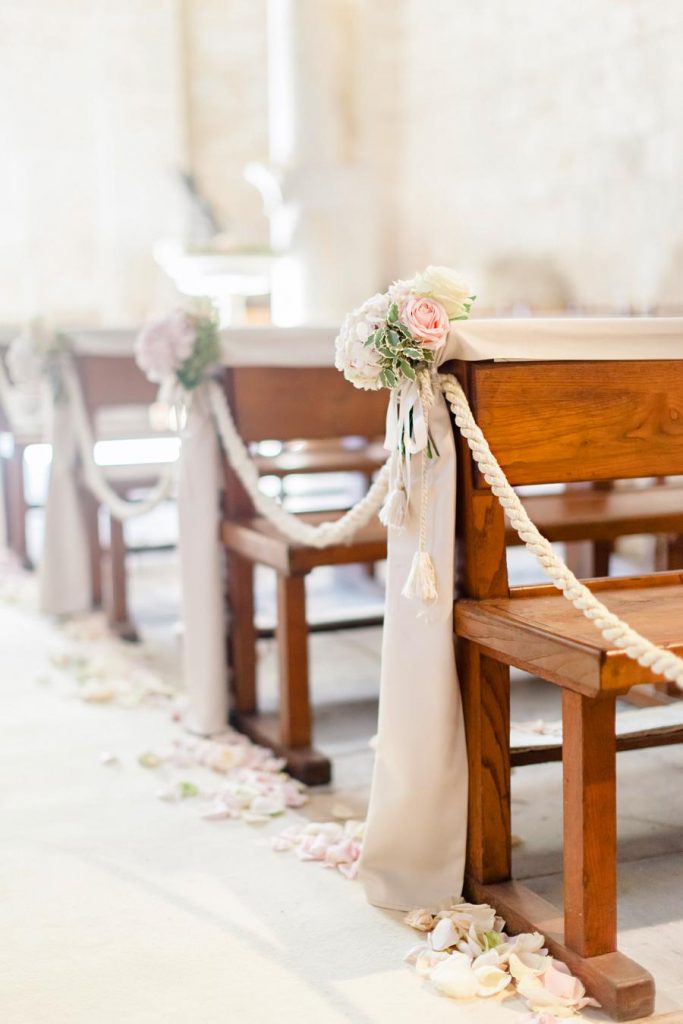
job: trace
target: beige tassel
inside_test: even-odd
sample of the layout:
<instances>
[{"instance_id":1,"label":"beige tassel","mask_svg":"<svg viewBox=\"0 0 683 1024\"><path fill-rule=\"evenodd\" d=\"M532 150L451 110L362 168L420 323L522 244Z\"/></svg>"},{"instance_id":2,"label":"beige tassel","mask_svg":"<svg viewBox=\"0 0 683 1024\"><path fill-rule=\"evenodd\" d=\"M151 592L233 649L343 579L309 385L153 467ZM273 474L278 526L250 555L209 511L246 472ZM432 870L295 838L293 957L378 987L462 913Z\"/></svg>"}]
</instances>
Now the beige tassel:
<instances>
[{"instance_id":1,"label":"beige tassel","mask_svg":"<svg viewBox=\"0 0 683 1024\"><path fill-rule=\"evenodd\" d=\"M379 513L379 518L383 525L396 529L400 529L404 526L407 512L407 494L402 480L400 479L395 488L388 494L384 504Z\"/></svg>"},{"instance_id":2,"label":"beige tassel","mask_svg":"<svg viewBox=\"0 0 683 1024\"><path fill-rule=\"evenodd\" d=\"M433 562L429 553L425 551L417 551L414 556L409 574L401 594L408 599L417 598L426 604L431 605L437 600L438 594L436 583L436 576Z\"/></svg>"}]
</instances>

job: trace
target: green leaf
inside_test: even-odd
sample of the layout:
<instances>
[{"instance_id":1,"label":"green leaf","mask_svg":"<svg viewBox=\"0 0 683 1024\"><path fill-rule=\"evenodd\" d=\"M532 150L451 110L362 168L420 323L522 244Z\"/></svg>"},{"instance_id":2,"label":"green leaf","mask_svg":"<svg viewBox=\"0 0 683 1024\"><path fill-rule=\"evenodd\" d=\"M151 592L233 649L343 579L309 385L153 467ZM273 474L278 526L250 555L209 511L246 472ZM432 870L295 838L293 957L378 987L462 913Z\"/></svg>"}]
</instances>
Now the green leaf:
<instances>
[{"instance_id":1,"label":"green leaf","mask_svg":"<svg viewBox=\"0 0 683 1024\"><path fill-rule=\"evenodd\" d=\"M393 324L397 321L398 317L398 307L396 303L392 303L389 309L387 317L387 321L389 324Z\"/></svg>"},{"instance_id":2,"label":"green leaf","mask_svg":"<svg viewBox=\"0 0 683 1024\"><path fill-rule=\"evenodd\" d=\"M411 348L407 348L402 351L402 355L407 358L414 359L418 361L424 361L425 356L422 350Z\"/></svg>"},{"instance_id":3,"label":"green leaf","mask_svg":"<svg viewBox=\"0 0 683 1024\"><path fill-rule=\"evenodd\" d=\"M391 329L388 332L388 340L389 344L393 347L397 347L399 344L399 334L395 330Z\"/></svg>"},{"instance_id":4,"label":"green leaf","mask_svg":"<svg viewBox=\"0 0 683 1024\"><path fill-rule=\"evenodd\" d=\"M386 368L383 372L387 382L387 386L392 388L396 386L397 382L397 378L393 370Z\"/></svg>"},{"instance_id":5,"label":"green leaf","mask_svg":"<svg viewBox=\"0 0 683 1024\"><path fill-rule=\"evenodd\" d=\"M372 332L368 337L364 343L364 347L368 347L375 344L376 336L376 332Z\"/></svg>"},{"instance_id":6,"label":"green leaf","mask_svg":"<svg viewBox=\"0 0 683 1024\"><path fill-rule=\"evenodd\" d=\"M403 374L410 379L414 381L416 378L416 374L414 368L405 360L399 360L399 366Z\"/></svg>"}]
</instances>

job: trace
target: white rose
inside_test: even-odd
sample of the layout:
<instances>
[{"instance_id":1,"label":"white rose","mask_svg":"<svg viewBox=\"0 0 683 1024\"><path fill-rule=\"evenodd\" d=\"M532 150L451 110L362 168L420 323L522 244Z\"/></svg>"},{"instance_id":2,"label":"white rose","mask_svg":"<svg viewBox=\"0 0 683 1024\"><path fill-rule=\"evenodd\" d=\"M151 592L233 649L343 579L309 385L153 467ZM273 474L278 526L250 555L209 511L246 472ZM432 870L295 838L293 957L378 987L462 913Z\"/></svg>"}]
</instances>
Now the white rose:
<instances>
[{"instance_id":1,"label":"white rose","mask_svg":"<svg viewBox=\"0 0 683 1024\"><path fill-rule=\"evenodd\" d=\"M423 273L416 275L412 282L412 289L416 294L430 297L441 304L446 310L450 320L467 314L467 302L472 298L472 291L469 285L460 278L458 274L450 268L430 266Z\"/></svg>"}]
</instances>

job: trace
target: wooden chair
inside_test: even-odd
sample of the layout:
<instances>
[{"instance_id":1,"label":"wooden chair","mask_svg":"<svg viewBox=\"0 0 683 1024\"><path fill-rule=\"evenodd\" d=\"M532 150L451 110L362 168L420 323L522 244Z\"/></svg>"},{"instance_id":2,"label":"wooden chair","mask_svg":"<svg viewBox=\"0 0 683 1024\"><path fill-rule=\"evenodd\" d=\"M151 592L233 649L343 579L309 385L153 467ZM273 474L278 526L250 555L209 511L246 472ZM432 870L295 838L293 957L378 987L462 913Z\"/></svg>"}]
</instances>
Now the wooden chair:
<instances>
[{"instance_id":1,"label":"wooden chair","mask_svg":"<svg viewBox=\"0 0 683 1024\"><path fill-rule=\"evenodd\" d=\"M565 961L616 1019L631 1019L652 1012L655 986L648 972L616 951L616 750L683 741L683 728L645 732L636 738L615 739L615 698L635 685L655 681L656 677L606 642L592 624L566 602L553 585L509 589L506 565L506 527L502 509L474 465L467 445L459 437L458 537L459 563L455 624L459 673L463 695L470 769L467 887L470 898L494 905L514 931L542 930L552 954ZM474 415L512 485L680 474L683 470L683 361L577 363L474 363L453 365L470 401ZM509 742L509 668L511 664L562 687L564 808L564 913L512 879L510 829L510 767L517 763ZM683 654L683 573L673 572L589 582L611 610L652 641Z\"/></svg>"},{"instance_id":2,"label":"wooden chair","mask_svg":"<svg viewBox=\"0 0 683 1024\"><path fill-rule=\"evenodd\" d=\"M123 639L137 640L137 631L130 618L128 606L126 572L126 560L127 550L122 522L109 513L109 547L103 551L99 533L99 502L83 483L81 490L81 496L87 524L91 558L92 590L95 605L103 604L110 625ZM147 379L137 365L132 355L122 353L114 355L82 354L75 357L87 408L94 425L100 415L111 409L138 409L148 406L156 400L158 387ZM143 464L109 467L106 472L111 486L121 495L128 495L134 490L150 488L154 485L162 468L158 465ZM148 427L147 436L151 436L152 430ZM144 430L145 424L141 422L140 429ZM143 437L136 429L136 436Z\"/></svg>"},{"instance_id":3,"label":"wooden chair","mask_svg":"<svg viewBox=\"0 0 683 1024\"><path fill-rule=\"evenodd\" d=\"M264 520L256 516L251 502L226 463L224 520L221 533L228 555L228 598L230 610L229 655L232 672L232 719L235 726L256 741L286 756L290 772L310 785L328 782L331 776L330 760L312 747L305 578L316 566L376 562L386 557L386 531L376 519L363 529L351 543L321 549L290 543ZM383 434L387 400L385 392L362 392L355 389L333 368L240 367L226 370L222 381L239 432L246 444L276 437L284 442L292 439L327 440L348 436L375 437ZM278 716L267 716L258 712L256 680L256 637L254 624L253 571L254 563L271 567L277 574L277 628L280 703ZM314 513L302 517L313 523L331 518L331 513Z\"/></svg>"}]
</instances>

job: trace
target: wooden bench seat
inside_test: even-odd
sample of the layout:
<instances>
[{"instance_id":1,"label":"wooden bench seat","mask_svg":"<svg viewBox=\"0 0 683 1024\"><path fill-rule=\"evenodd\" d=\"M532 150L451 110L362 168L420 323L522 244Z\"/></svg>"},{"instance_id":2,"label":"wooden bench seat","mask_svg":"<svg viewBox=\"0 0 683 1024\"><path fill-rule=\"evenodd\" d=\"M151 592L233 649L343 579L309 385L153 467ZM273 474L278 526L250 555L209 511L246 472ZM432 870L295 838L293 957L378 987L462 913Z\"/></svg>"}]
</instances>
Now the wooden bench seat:
<instances>
[{"instance_id":1,"label":"wooden bench seat","mask_svg":"<svg viewBox=\"0 0 683 1024\"><path fill-rule=\"evenodd\" d=\"M321 446L304 443L304 447L283 451L274 456L256 455L253 460L260 475L270 475L282 478L289 475L335 473L359 473L370 476L380 469L388 457L388 453L381 444L372 443L356 447L345 447L341 444Z\"/></svg>"},{"instance_id":2,"label":"wooden bench seat","mask_svg":"<svg viewBox=\"0 0 683 1024\"><path fill-rule=\"evenodd\" d=\"M554 586L540 585L513 589L510 597L476 601L460 600L455 605L455 621L457 634L496 654L504 662L588 696L596 696L602 691L620 691L636 685L661 679L609 643L589 620L579 613L569 614L567 601ZM683 655L683 573L674 572L638 577L587 581L586 585L595 592L611 611L656 644Z\"/></svg>"},{"instance_id":3,"label":"wooden bench seat","mask_svg":"<svg viewBox=\"0 0 683 1024\"><path fill-rule=\"evenodd\" d=\"M286 541L271 523L263 518L255 517L239 521L225 521L222 526L222 539L227 548L244 557L268 566L285 575L307 572L320 565L329 565L379 561L386 558L387 538L386 528L375 518L355 535L352 543L340 544L322 549ZM341 517L343 512L333 513L305 513L298 518L312 526Z\"/></svg>"},{"instance_id":4,"label":"wooden bench seat","mask_svg":"<svg viewBox=\"0 0 683 1024\"><path fill-rule=\"evenodd\" d=\"M523 496L522 501L531 519L549 541L601 540L611 541L623 536L637 534L683 534L683 486L671 483L664 485L650 485L640 488L633 487L608 490L572 490L557 494L532 494ZM507 523L505 540L507 545L518 545L523 543L513 528Z\"/></svg>"}]
</instances>

